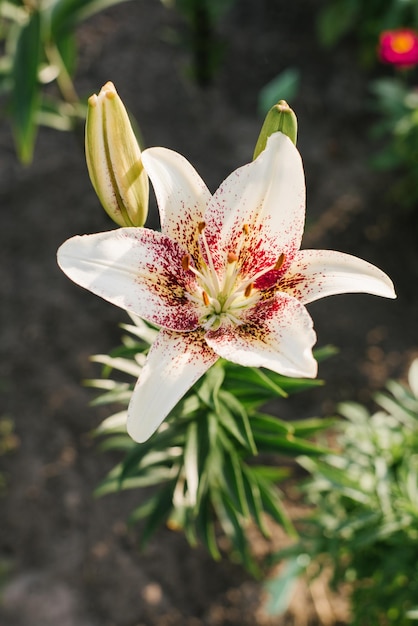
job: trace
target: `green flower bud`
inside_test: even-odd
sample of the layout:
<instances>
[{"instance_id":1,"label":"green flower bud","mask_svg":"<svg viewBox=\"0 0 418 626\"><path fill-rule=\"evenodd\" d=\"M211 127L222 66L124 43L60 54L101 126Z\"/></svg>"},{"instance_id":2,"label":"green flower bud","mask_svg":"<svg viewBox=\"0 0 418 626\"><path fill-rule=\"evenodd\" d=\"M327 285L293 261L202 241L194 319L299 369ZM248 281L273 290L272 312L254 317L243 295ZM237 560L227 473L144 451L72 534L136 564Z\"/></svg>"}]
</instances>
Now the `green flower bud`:
<instances>
[{"instance_id":1,"label":"green flower bud","mask_svg":"<svg viewBox=\"0 0 418 626\"><path fill-rule=\"evenodd\" d=\"M267 114L259 135L256 145L253 157L253 160L257 158L261 152L265 149L267 141L270 135L279 131L288 136L296 146L297 134L297 119L294 112L284 100L280 100L277 104L272 107Z\"/></svg>"},{"instance_id":2,"label":"green flower bud","mask_svg":"<svg viewBox=\"0 0 418 626\"><path fill-rule=\"evenodd\" d=\"M88 170L92 184L106 212L120 226L143 226L147 217L149 193L148 177L142 165L141 151L134 133L126 110L112 83L108 82L103 87L98 95L93 95L89 98L86 124L85 147Z\"/></svg>"}]
</instances>

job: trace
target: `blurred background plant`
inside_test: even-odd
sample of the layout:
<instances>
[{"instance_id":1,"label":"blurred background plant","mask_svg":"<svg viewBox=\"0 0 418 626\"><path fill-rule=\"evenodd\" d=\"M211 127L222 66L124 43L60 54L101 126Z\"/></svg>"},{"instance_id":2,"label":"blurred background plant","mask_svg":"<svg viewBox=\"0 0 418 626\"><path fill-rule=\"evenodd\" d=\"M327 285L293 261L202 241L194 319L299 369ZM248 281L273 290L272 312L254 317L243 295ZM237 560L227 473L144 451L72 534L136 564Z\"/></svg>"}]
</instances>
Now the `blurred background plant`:
<instances>
[{"instance_id":1,"label":"blurred background plant","mask_svg":"<svg viewBox=\"0 0 418 626\"><path fill-rule=\"evenodd\" d=\"M176 10L182 17L186 26L186 30L170 30L168 34L170 40L184 48L191 53L191 61L187 68L187 74L201 87L207 87L212 81L224 57L226 44L219 33L218 24L227 11L235 4L238 0L161 0L166 7L172 10Z\"/></svg>"},{"instance_id":2,"label":"blurred background plant","mask_svg":"<svg viewBox=\"0 0 418 626\"><path fill-rule=\"evenodd\" d=\"M295 581L303 574L312 580L326 568L332 572L331 586L336 588L346 584L350 590L351 624L355 626L367 626L374 624L405 626L418 619L418 580L417 573L418 551L418 360L414 360L409 371L409 387L394 381L387 382L387 391L378 394L375 401L382 409L371 415L365 407L354 403L340 405L340 412L344 419L324 434L328 439L335 436L335 452L320 458L305 457L298 460L311 475L302 486L306 501L313 507L311 513L299 523L300 542L276 555L277 560L287 559L287 566L280 575L267 584L271 595L270 612L274 613L286 607L291 595Z\"/></svg>"},{"instance_id":3,"label":"blurred background plant","mask_svg":"<svg viewBox=\"0 0 418 626\"><path fill-rule=\"evenodd\" d=\"M82 134L86 111L86 95L77 93L75 82L78 56L76 30L81 23L104 9L128 0L0 0L0 113L11 121L18 158L26 165L32 161L38 128L43 125L62 131L75 131ZM220 21L238 0L160 0L171 11L176 11L184 23L166 30L165 38L174 44L184 48L190 58L186 71L187 76L202 89L211 84L224 58L227 43L222 39L220 32ZM291 68L279 74L262 89L259 98L259 114L263 117L272 105L280 99L292 100L298 88L299 76L297 69Z\"/></svg>"},{"instance_id":4,"label":"blurred background plant","mask_svg":"<svg viewBox=\"0 0 418 626\"><path fill-rule=\"evenodd\" d=\"M255 525L266 538L270 535L266 515L282 526L290 536L295 537L296 532L283 504L281 492L277 485L290 475L291 465L283 463L283 457L293 459L303 454L310 458L323 454L324 448L311 442L312 436L330 424L329 420L313 419L286 422L263 411L262 407L270 400L320 385L322 381L288 378L271 372L254 368L244 368L222 360L214 366L174 409L169 418L152 438L143 444L136 444L126 433L126 412L134 382L112 380L111 374L124 372L136 380L157 330L135 318L135 323L122 326L129 333L123 337L123 345L110 355L94 356L93 361L103 364L103 378L87 381L88 385L104 391L95 401L94 405L115 404L124 408L105 420L95 433L104 438L101 445L103 450L118 450L125 455L98 488L95 494L102 495L127 489L153 488L140 494L141 503L130 515L130 523L143 522L140 543L143 548L161 525L166 524L170 529L183 531L191 545L202 543L215 560L221 557L220 544L228 543L227 553L256 575L260 572L252 555L247 530ZM330 347L316 353L317 358L324 358L334 353ZM276 463L279 454L282 462Z\"/></svg>"},{"instance_id":5,"label":"blurred background plant","mask_svg":"<svg viewBox=\"0 0 418 626\"><path fill-rule=\"evenodd\" d=\"M370 90L374 97L373 108L380 118L371 129L372 136L381 144L381 148L372 159L371 163L373 167L380 170L393 172L394 178L390 193L391 200L408 209L412 209L416 206L418 199L417 179L418 175L418 86L410 86L403 76L388 78L380 78L370 83Z\"/></svg>"},{"instance_id":6,"label":"blurred background plant","mask_svg":"<svg viewBox=\"0 0 418 626\"><path fill-rule=\"evenodd\" d=\"M382 31L403 27L418 28L418 3L414 0L370 0L366 2L362 0L327 0L318 14L317 25L317 32L320 43L327 48L331 48L340 42L343 37L354 37L358 44L358 60L364 67L370 67L376 64L376 46Z\"/></svg>"},{"instance_id":7,"label":"blurred background plant","mask_svg":"<svg viewBox=\"0 0 418 626\"><path fill-rule=\"evenodd\" d=\"M73 78L77 65L77 43L75 33L77 26L84 20L105 8L126 0L1 0L0 5L0 41L1 45L0 68L0 93L2 97L2 113L10 118L18 156L23 163L31 163L38 127L44 125L60 130L75 130L83 122L85 115L85 102L80 99L74 87Z\"/></svg>"},{"instance_id":8,"label":"blurred background plant","mask_svg":"<svg viewBox=\"0 0 418 626\"><path fill-rule=\"evenodd\" d=\"M418 198L416 180L418 173L418 91L415 68L418 63L418 3L414 0L374 0L370 2L359 0L329 0L318 14L317 27L319 42L326 48L335 47L345 37L356 38L358 52L357 63L362 71L374 71L369 80L370 102L366 105L378 120L371 125L371 135L380 146L371 160L371 167L394 173L390 199L409 209L416 205ZM389 66L390 75L375 77L376 72L382 73L381 68L375 68L378 61Z\"/></svg>"}]
</instances>

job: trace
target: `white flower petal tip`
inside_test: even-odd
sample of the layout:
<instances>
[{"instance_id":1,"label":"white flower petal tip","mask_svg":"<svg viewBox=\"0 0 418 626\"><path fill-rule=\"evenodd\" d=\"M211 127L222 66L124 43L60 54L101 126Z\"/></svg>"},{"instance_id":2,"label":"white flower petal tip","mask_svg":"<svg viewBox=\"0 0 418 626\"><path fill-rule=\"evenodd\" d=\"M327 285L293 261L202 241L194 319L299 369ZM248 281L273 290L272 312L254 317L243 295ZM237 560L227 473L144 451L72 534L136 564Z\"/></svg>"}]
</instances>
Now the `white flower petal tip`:
<instances>
[{"instance_id":1,"label":"white flower petal tip","mask_svg":"<svg viewBox=\"0 0 418 626\"><path fill-rule=\"evenodd\" d=\"M185 394L192 386L219 358L206 343L201 333L176 333L162 330L159 334L150 351L133 393L128 410L127 431L132 438L139 443L146 441L158 428L162 422Z\"/></svg>"},{"instance_id":2,"label":"white flower petal tip","mask_svg":"<svg viewBox=\"0 0 418 626\"><path fill-rule=\"evenodd\" d=\"M69 239L58 251L58 264L74 282L161 329L149 353L132 396L128 412L128 432L138 443L147 440L197 380L221 357L245 366L264 367L286 376L315 378L318 367L311 351L316 340L312 320L304 305L323 297L348 292L364 292L390 298L396 297L392 282L382 271L359 258L333 251L300 250L305 210L305 185L302 161L296 148L288 137L279 132L269 136L266 146L257 159L233 172L212 196L194 169L184 157L163 148L152 148L142 153L142 162L154 186L161 215L162 233L143 228L127 228Z\"/></svg>"},{"instance_id":3,"label":"white flower petal tip","mask_svg":"<svg viewBox=\"0 0 418 626\"><path fill-rule=\"evenodd\" d=\"M281 280L281 288L304 304L308 303L327 296L345 293L364 293L393 299L397 297L392 280L384 272L370 263L354 256L330 250L301 250L294 257L286 273Z\"/></svg>"}]
</instances>

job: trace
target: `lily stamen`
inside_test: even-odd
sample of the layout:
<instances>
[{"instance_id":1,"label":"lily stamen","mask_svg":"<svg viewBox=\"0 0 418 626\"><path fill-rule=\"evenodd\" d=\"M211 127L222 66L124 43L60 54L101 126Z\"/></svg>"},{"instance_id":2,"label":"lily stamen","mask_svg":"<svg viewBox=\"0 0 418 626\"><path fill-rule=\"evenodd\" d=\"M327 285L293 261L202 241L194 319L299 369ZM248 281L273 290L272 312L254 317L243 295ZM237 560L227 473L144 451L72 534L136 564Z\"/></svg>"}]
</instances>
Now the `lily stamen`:
<instances>
[{"instance_id":1,"label":"lily stamen","mask_svg":"<svg viewBox=\"0 0 418 626\"><path fill-rule=\"evenodd\" d=\"M281 269L285 261L286 257L287 256L283 253L281 253L275 265L274 269L277 270Z\"/></svg>"},{"instance_id":2,"label":"lily stamen","mask_svg":"<svg viewBox=\"0 0 418 626\"><path fill-rule=\"evenodd\" d=\"M251 282L250 285L249 283L245 289L244 294L245 297L249 297L251 293L254 286L253 282L252 284Z\"/></svg>"},{"instance_id":3,"label":"lily stamen","mask_svg":"<svg viewBox=\"0 0 418 626\"><path fill-rule=\"evenodd\" d=\"M191 267L191 256L190 254L186 254L182 257L181 261L181 265L184 271L190 271Z\"/></svg>"}]
</instances>

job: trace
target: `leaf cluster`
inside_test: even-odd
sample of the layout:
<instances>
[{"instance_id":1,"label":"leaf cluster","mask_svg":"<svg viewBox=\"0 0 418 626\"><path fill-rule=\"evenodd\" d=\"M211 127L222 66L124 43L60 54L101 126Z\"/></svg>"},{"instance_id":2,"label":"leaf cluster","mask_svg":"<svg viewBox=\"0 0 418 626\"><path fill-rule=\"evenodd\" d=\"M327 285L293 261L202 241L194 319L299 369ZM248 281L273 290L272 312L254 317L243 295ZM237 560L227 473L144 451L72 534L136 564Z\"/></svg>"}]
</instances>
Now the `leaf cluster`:
<instances>
[{"instance_id":1,"label":"leaf cluster","mask_svg":"<svg viewBox=\"0 0 418 626\"><path fill-rule=\"evenodd\" d=\"M80 100L75 90L72 79L76 70L77 58L77 48L75 30L80 23L92 15L108 7L125 0L0 0L0 91L6 103L4 111L11 120L18 156L23 163L28 163L32 160L38 125L44 125L61 130L72 130L85 116L85 105Z\"/></svg>"},{"instance_id":2,"label":"leaf cluster","mask_svg":"<svg viewBox=\"0 0 418 626\"><path fill-rule=\"evenodd\" d=\"M333 584L350 583L352 591L351 600L352 626L379 624L405 626L418 617L417 603L418 589L418 360L412 364L409 375L409 387L394 381L387 382L387 390L378 394L375 399L381 410L371 415L365 407L350 402L340 406L341 415L346 419L338 423L337 432L338 451L319 459L305 458L300 461L312 476L304 486L307 500L315 508L312 516L303 522L300 534L300 542L286 555L290 558L286 572L288 585L307 568L310 575L318 573L325 564L333 569ZM284 589L284 580L277 580L270 590Z\"/></svg>"},{"instance_id":3,"label":"leaf cluster","mask_svg":"<svg viewBox=\"0 0 418 626\"><path fill-rule=\"evenodd\" d=\"M392 195L407 208L416 206L418 198L416 186L416 180L418 173L418 94L416 88L412 88L400 77L395 78L383 78L373 81L370 86L370 90L374 98L374 108L379 116L379 121L372 127L372 135L379 140L383 139L385 143L382 149L372 160L372 164L375 168L383 170L392 170L398 173L396 183L392 191Z\"/></svg>"},{"instance_id":4,"label":"leaf cluster","mask_svg":"<svg viewBox=\"0 0 418 626\"><path fill-rule=\"evenodd\" d=\"M221 557L221 547L227 538L229 554L245 565L248 570L256 574L257 567L251 553L247 531L250 525L255 525L265 537L269 537L268 517L285 528L290 535L296 536L296 532L285 510L278 484L289 475L289 469L271 463L271 454L295 458L303 454L310 458L325 452L310 441L311 436L330 423L320 420L304 420L288 423L263 411L262 407L267 401L318 385L319 381L287 378L269 371L240 367L220 359L178 404L156 434L143 444L137 444L125 433L126 410L119 411L105 420L96 432L104 437L102 447L107 450L118 450L125 455L98 488L97 496L126 489L140 489L141 504L133 510L129 522L142 522L141 547L145 545L162 524L166 524L169 528L183 531L191 545L203 544L215 560ZM136 324L123 327L131 334L123 338L123 346L111 355L103 355L93 358L104 365L103 378L88 383L104 392L95 400L95 404L114 403L128 405L133 384L109 378L117 371L138 377L145 355L157 332L138 319Z\"/></svg>"}]
</instances>

